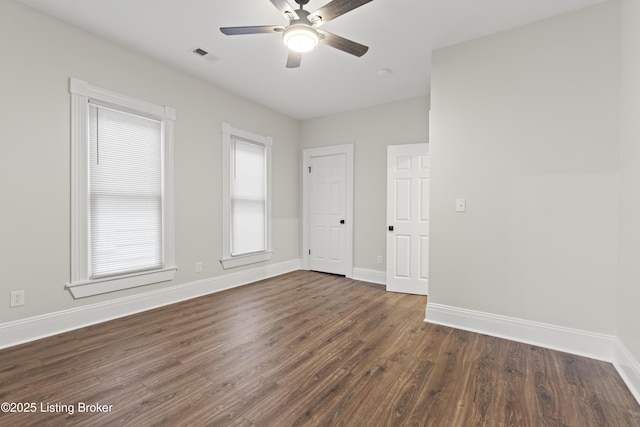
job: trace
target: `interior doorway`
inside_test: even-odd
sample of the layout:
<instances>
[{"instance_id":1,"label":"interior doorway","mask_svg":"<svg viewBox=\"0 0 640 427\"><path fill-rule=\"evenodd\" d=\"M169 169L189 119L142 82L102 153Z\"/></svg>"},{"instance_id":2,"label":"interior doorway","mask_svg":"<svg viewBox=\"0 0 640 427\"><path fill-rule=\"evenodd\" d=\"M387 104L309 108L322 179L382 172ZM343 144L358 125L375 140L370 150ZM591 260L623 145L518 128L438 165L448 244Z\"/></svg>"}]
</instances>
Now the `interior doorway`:
<instances>
[{"instance_id":1,"label":"interior doorway","mask_svg":"<svg viewBox=\"0 0 640 427\"><path fill-rule=\"evenodd\" d=\"M303 150L303 264L305 269L353 277L353 144L341 145L307 149Z\"/></svg>"},{"instance_id":2,"label":"interior doorway","mask_svg":"<svg viewBox=\"0 0 640 427\"><path fill-rule=\"evenodd\" d=\"M388 146L387 163L387 276L386 285L388 291L427 295L429 268L428 264L429 238L429 145L425 143Z\"/></svg>"}]
</instances>

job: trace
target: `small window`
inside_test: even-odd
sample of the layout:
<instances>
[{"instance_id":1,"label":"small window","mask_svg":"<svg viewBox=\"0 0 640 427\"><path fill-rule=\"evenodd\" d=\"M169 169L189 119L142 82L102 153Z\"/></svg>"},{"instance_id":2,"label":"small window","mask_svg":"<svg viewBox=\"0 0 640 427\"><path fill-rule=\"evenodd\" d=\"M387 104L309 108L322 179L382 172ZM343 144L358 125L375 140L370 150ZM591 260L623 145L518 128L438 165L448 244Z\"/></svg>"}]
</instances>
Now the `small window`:
<instances>
[{"instance_id":1,"label":"small window","mask_svg":"<svg viewBox=\"0 0 640 427\"><path fill-rule=\"evenodd\" d=\"M272 254L271 243L271 206L270 199L271 177L270 166L272 141L270 137L257 135L234 128L224 122L222 127L223 153L223 257L221 261L225 269L238 266L269 260Z\"/></svg>"},{"instance_id":2,"label":"small window","mask_svg":"<svg viewBox=\"0 0 640 427\"><path fill-rule=\"evenodd\" d=\"M172 279L175 273L173 241L172 170L171 152L175 111L170 108L153 105L98 88L76 79L71 79L72 114L72 278L68 287L75 297L83 297Z\"/></svg>"}]
</instances>

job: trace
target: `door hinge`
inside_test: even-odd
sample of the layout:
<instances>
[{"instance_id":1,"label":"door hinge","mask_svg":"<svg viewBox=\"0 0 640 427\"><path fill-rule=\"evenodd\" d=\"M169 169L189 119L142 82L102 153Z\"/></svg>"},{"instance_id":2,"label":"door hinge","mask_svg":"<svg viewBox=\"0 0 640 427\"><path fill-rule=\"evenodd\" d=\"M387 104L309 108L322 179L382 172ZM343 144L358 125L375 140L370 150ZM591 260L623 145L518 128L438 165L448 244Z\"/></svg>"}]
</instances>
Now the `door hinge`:
<instances>
[{"instance_id":1,"label":"door hinge","mask_svg":"<svg viewBox=\"0 0 640 427\"><path fill-rule=\"evenodd\" d=\"M311 166L308 166L308 173L311 173Z\"/></svg>"},{"instance_id":2,"label":"door hinge","mask_svg":"<svg viewBox=\"0 0 640 427\"><path fill-rule=\"evenodd\" d=\"M311 253L311 250L309 248L308 252L310 256Z\"/></svg>"}]
</instances>

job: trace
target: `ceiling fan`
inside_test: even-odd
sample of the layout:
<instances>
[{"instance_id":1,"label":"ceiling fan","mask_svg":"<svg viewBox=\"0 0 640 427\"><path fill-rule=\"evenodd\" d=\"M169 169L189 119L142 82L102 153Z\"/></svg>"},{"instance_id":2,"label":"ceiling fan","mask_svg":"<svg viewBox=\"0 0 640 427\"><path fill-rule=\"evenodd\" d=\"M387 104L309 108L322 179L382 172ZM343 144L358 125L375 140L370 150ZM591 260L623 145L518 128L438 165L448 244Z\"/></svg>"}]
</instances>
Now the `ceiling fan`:
<instances>
[{"instance_id":1,"label":"ceiling fan","mask_svg":"<svg viewBox=\"0 0 640 427\"><path fill-rule=\"evenodd\" d=\"M359 57L363 55L368 51L368 47L318 28L324 24L373 0L333 0L312 13L302 9L310 0L294 0L299 5L299 9L294 9L287 0L270 0L273 5L290 21L288 26L254 26L232 27L221 27L220 31L227 35L235 35L273 33L283 33L283 43L289 48L286 68L296 68L300 66L303 53L311 50L321 43Z\"/></svg>"}]
</instances>

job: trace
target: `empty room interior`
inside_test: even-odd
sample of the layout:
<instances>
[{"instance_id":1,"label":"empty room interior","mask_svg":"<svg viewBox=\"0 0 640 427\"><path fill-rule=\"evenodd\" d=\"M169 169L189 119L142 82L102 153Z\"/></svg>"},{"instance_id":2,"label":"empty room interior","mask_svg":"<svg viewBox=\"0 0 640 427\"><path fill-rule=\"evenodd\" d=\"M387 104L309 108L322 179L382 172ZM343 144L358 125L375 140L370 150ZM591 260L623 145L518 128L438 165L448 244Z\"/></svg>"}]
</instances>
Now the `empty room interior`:
<instances>
[{"instance_id":1,"label":"empty room interior","mask_svg":"<svg viewBox=\"0 0 640 427\"><path fill-rule=\"evenodd\" d=\"M0 396L2 425L195 425L262 426L312 425L539 426L640 426L640 2L633 0L418 1L278 0L156 2L151 0L0 0L1 93L0 172L3 204L0 225ZM313 44L298 48L292 41L302 34Z\"/></svg>"}]
</instances>

